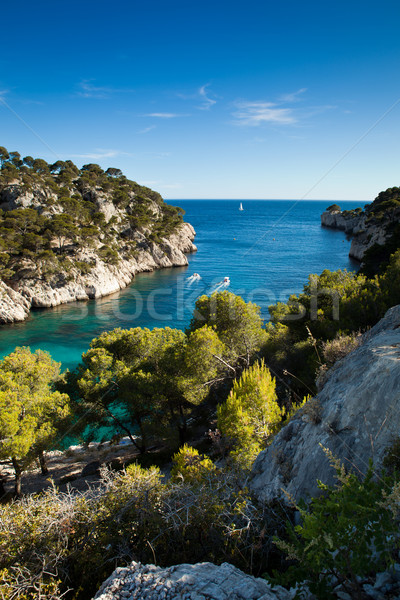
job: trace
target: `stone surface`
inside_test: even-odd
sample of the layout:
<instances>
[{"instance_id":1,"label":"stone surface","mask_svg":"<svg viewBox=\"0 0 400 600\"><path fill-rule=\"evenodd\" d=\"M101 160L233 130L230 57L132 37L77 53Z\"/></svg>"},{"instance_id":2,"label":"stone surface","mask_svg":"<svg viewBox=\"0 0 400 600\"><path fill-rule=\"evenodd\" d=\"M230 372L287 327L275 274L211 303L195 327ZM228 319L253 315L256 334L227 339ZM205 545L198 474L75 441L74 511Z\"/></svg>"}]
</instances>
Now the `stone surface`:
<instances>
[{"instance_id":1,"label":"stone surface","mask_svg":"<svg viewBox=\"0 0 400 600\"><path fill-rule=\"evenodd\" d=\"M291 600L294 596L294 592L286 590L279 586L272 588L264 579L251 577L228 563L217 566L211 563L185 564L164 568L132 562L130 566L125 568L117 568L109 578L105 581L96 595L95 600L151 600L279 600Z\"/></svg>"},{"instance_id":2,"label":"stone surface","mask_svg":"<svg viewBox=\"0 0 400 600\"><path fill-rule=\"evenodd\" d=\"M309 401L279 433L270 446L257 457L252 472L251 489L263 502L279 498L285 499L284 489L297 500L301 498L308 499L318 493L317 478L328 484L333 484L335 474L321 446L326 447L350 469L363 473L367 471L369 458L373 459L375 468L380 469L386 449L400 433L400 305L390 309L382 320L363 336L359 347L334 365L327 374L325 385L313 401L318 403L320 414L320 422L315 423L310 412Z\"/></svg>"},{"instance_id":3,"label":"stone surface","mask_svg":"<svg viewBox=\"0 0 400 600\"><path fill-rule=\"evenodd\" d=\"M31 304L28 299L24 297L21 293L17 292L2 282L0 280L0 323L10 323L25 320L29 314Z\"/></svg>"},{"instance_id":4,"label":"stone surface","mask_svg":"<svg viewBox=\"0 0 400 600\"><path fill-rule=\"evenodd\" d=\"M162 239L161 243L147 243L144 234L142 238L142 247L138 252L136 257L128 260L122 258L118 265L107 264L96 256L95 252L87 249L77 252L76 258L81 261L90 262L94 265L90 273L83 275L75 269L71 269L70 278L66 278L64 274L57 274L48 281L44 281L38 273L35 265L26 261L23 266L24 270L24 276L16 285L15 291L0 281L0 323L7 323L24 320L28 315L31 307L52 307L73 301L94 299L114 293L126 287L132 280L137 273L176 266L184 266L188 264L185 254L197 251L193 241L196 232L189 223L183 223L176 232L167 239Z\"/></svg>"},{"instance_id":5,"label":"stone surface","mask_svg":"<svg viewBox=\"0 0 400 600\"><path fill-rule=\"evenodd\" d=\"M390 227L400 216L400 210L396 210L379 220L369 216L365 211L357 215L352 211L326 211L321 214L321 225L331 228L342 230L348 235L352 237L351 248L350 246L349 256L358 261L362 262L365 252L370 248L376 244L383 245L391 235L391 231Z\"/></svg>"}]
</instances>

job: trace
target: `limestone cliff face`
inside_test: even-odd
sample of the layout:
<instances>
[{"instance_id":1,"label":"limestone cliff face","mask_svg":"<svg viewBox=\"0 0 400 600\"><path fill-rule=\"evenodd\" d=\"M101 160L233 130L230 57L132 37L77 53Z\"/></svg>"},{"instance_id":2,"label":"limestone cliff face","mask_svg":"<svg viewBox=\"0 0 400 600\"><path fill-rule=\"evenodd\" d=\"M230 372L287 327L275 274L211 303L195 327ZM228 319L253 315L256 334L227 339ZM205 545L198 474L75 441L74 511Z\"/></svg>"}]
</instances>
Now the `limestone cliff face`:
<instances>
[{"instance_id":1,"label":"limestone cliff face","mask_svg":"<svg viewBox=\"0 0 400 600\"><path fill-rule=\"evenodd\" d=\"M132 231L127 220L127 211L117 207L108 193L104 193L98 189L82 190L83 201L96 206L96 210L104 215L104 222L110 225L118 260L109 261L98 252L103 242L99 240L78 246L66 241L66 248L63 255L66 259L66 268L61 268L59 261L52 271L45 270L36 256L16 257L11 265L16 274L6 283L0 281L0 323L8 323L24 320L32 307L52 307L72 301L93 299L108 295L125 288L132 280L137 273L168 267L188 265L186 254L197 250L193 242L196 233L191 225L183 222L175 227L172 233L164 234L158 233L154 241L152 225L162 220L162 205L148 198L146 206L151 215L152 220L149 225ZM34 184L27 192L19 183L13 183L0 190L0 208L5 211L33 208L40 214L49 218L62 212L62 207L57 201L57 196L43 186ZM135 211L135 194L132 193L128 210ZM128 236L131 244L135 245L134 251L129 251Z\"/></svg>"},{"instance_id":2,"label":"limestone cliff face","mask_svg":"<svg viewBox=\"0 0 400 600\"><path fill-rule=\"evenodd\" d=\"M400 217L400 210L391 212L378 219L371 216L368 211L356 213L355 211L327 211L321 214L321 225L330 228L342 230L352 239L349 256L357 261L362 262L366 251L374 245L384 245L392 234L391 227Z\"/></svg>"},{"instance_id":3,"label":"limestone cliff face","mask_svg":"<svg viewBox=\"0 0 400 600\"><path fill-rule=\"evenodd\" d=\"M360 216L352 214L348 211L328 211L328 210L321 214L321 224L326 227L342 230L349 234L353 234L353 229L357 226L360 220Z\"/></svg>"},{"instance_id":4,"label":"limestone cliff face","mask_svg":"<svg viewBox=\"0 0 400 600\"><path fill-rule=\"evenodd\" d=\"M8 323L24 320L32 307L52 307L73 301L99 298L123 289L129 284L137 273L168 267L179 266L184 266L188 264L186 253L195 252L197 247L192 243L196 233L189 223L183 223L178 231L160 243L148 242L144 248L140 250L135 258L127 259L121 258L119 265L110 265L98 258L95 253L88 250L78 252L77 258L82 261L94 263L91 272L83 275L76 269L72 269L67 278L64 273L56 274L47 281L38 274L34 264L27 261L24 266L25 272L24 278L12 288L1 282L0 287L0 323Z\"/></svg>"},{"instance_id":5,"label":"limestone cliff face","mask_svg":"<svg viewBox=\"0 0 400 600\"><path fill-rule=\"evenodd\" d=\"M333 485L335 474L322 448L327 448L349 468L364 474L368 467L368 460L372 458L376 469L380 469L386 449L399 434L400 428L400 305L390 309L382 320L364 335L360 346L332 367L322 390L312 401L315 407L309 401L279 433L271 445L258 456L253 467L251 489L263 501L269 501L279 497L285 498L282 490L287 490L297 501L301 498L308 499L318 493L317 480Z\"/></svg>"}]
</instances>

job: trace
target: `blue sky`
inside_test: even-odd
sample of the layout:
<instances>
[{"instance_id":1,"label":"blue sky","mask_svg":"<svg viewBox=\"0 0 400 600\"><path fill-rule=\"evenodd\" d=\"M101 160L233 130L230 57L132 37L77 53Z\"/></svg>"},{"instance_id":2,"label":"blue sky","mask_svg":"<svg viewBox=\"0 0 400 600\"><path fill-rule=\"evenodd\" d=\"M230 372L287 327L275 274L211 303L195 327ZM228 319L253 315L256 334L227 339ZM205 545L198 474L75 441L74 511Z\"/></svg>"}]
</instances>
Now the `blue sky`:
<instances>
[{"instance_id":1,"label":"blue sky","mask_svg":"<svg viewBox=\"0 0 400 600\"><path fill-rule=\"evenodd\" d=\"M91 162L121 168L127 176L162 193L165 198L287 198L372 200L380 190L399 185L400 75L399 1L297 1L288 0L191 2L171 0L110 2L86 0L3 3L0 63L0 144L26 155L44 158L50 162L70 158L79 166Z\"/></svg>"}]
</instances>

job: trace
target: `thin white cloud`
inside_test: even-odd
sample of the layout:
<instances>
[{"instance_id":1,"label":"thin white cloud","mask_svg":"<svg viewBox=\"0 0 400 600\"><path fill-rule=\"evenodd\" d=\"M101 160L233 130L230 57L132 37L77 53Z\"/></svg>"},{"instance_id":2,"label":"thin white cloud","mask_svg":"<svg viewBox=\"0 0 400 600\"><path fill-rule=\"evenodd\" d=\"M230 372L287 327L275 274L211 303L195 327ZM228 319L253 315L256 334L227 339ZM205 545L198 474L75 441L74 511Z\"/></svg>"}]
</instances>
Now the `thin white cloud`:
<instances>
[{"instance_id":1,"label":"thin white cloud","mask_svg":"<svg viewBox=\"0 0 400 600\"><path fill-rule=\"evenodd\" d=\"M296 102L300 101L302 99L301 97L307 90L307 88L302 88L294 92L286 94L283 95L279 98L280 102L285 102L289 103Z\"/></svg>"},{"instance_id":2,"label":"thin white cloud","mask_svg":"<svg viewBox=\"0 0 400 600\"><path fill-rule=\"evenodd\" d=\"M188 115L179 114L177 113L158 112L154 113L150 113L142 116L148 117L166 119L176 118L179 117L186 116Z\"/></svg>"},{"instance_id":3,"label":"thin white cloud","mask_svg":"<svg viewBox=\"0 0 400 600\"><path fill-rule=\"evenodd\" d=\"M147 133L156 128L156 125L152 125L150 126L145 128L137 132L140 134L144 134Z\"/></svg>"},{"instance_id":4,"label":"thin white cloud","mask_svg":"<svg viewBox=\"0 0 400 600\"><path fill-rule=\"evenodd\" d=\"M73 158L90 159L99 160L107 158L112 158L123 155L128 156L133 156L129 153L116 150L108 150L99 148L93 152L78 154L69 154L69 156Z\"/></svg>"},{"instance_id":5,"label":"thin white cloud","mask_svg":"<svg viewBox=\"0 0 400 600\"><path fill-rule=\"evenodd\" d=\"M233 113L236 124L252 126L258 126L265 123L282 124L284 125L297 123L297 119L294 114L293 109L280 106L274 103L258 101L242 101L235 104L237 105L238 110Z\"/></svg>"},{"instance_id":6,"label":"thin white cloud","mask_svg":"<svg viewBox=\"0 0 400 600\"><path fill-rule=\"evenodd\" d=\"M194 107L200 110L208 110L218 102L215 98L211 97L213 95L207 88L211 85L208 83L203 85L194 92L189 94L185 93L177 93L176 95L180 98L184 100L193 100L198 102L200 100L201 104Z\"/></svg>"},{"instance_id":7,"label":"thin white cloud","mask_svg":"<svg viewBox=\"0 0 400 600\"><path fill-rule=\"evenodd\" d=\"M207 90L207 88L211 84L205 84L199 88L198 92L203 102L202 105L197 107L201 110L209 110L217 101L214 99L209 97Z\"/></svg>"},{"instance_id":8,"label":"thin white cloud","mask_svg":"<svg viewBox=\"0 0 400 600\"><path fill-rule=\"evenodd\" d=\"M0 99L4 98L9 92L9 90L5 89L1 90L0 91Z\"/></svg>"},{"instance_id":9,"label":"thin white cloud","mask_svg":"<svg viewBox=\"0 0 400 600\"><path fill-rule=\"evenodd\" d=\"M92 83L91 84L92 80L82 80L79 85L80 89L77 93L78 96L85 98L105 99L106 98L113 94L120 93L132 92L135 90L109 87L97 86Z\"/></svg>"}]
</instances>

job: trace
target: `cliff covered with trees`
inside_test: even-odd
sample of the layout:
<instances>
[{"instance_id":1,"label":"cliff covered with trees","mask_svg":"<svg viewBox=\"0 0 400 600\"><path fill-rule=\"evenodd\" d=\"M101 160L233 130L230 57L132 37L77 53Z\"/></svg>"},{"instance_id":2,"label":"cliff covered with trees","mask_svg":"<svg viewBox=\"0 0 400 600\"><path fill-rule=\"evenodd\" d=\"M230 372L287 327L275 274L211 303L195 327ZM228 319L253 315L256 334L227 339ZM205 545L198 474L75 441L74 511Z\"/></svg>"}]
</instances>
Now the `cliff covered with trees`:
<instances>
[{"instance_id":1,"label":"cliff covered with trees","mask_svg":"<svg viewBox=\"0 0 400 600\"><path fill-rule=\"evenodd\" d=\"M379 193L372 203L365 206L363 210L359 208L354 210L341 210L339 205L333 203L321 216L321 225L328 227L344 230L346 234L352 237L352 241L349 256L354 259L361 262L362 269L367 275L372 275L382 270L388 264L390 257L400 246L400 187L393 187Z\"/></svg>"},{"instance_id":2,"label":"cliff covered with trees","mask_svg":"<svg viewBox=\"0 0 400 600\"><path fill-rule=\"evenodd\" d=\"M136 273L163 267L180 266L188 263L184 253L196 251L193 241L195 233L192 227L183 221L184 210L165 204L158 193L126 178L119 169L110 168L105 171L97 164L87 164L80 169L72 162L59 160L52 164L28 156L22 159L18 152L9 152L0 146L0 322L11 322L25 319L31 307L48 307L71 301L100 297L115 292L129 284Z\"/></svg>"}]
</instances>

